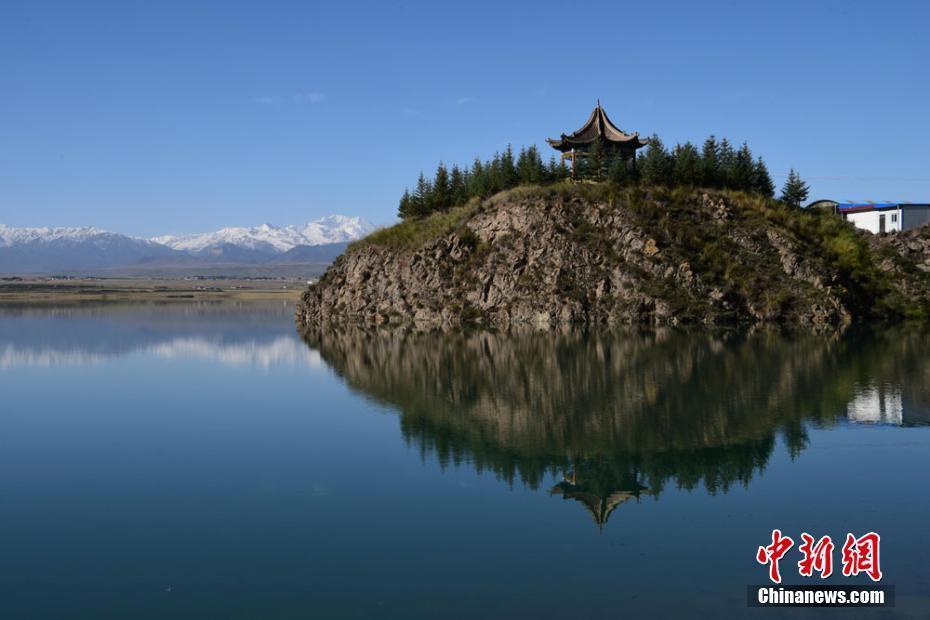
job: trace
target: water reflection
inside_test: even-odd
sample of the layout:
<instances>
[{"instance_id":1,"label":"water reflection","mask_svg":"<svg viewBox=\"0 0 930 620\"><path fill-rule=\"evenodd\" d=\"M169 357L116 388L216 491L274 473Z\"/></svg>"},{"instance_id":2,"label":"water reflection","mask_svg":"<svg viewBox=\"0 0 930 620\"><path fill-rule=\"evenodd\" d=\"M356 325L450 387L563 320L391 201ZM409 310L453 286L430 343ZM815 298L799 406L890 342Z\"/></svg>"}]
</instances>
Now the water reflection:
<instances>
[{"instance_id":1,"label":"water reflection","mask_svg":"<svg viewBox=\"0 0 930 620\"><path fill-rule=\"evenodd\" d=\"M780 437L793 456L805 449L809 426L829 427L850 422L913 425L928 423L928 335L903 331L830 337L810 336L788 338L772 333L599 332L435 333L347 330L306 333L305 340L352 389L399 412L403 437L444 465L468 463L478 471L490 470L509 485L518 480L532 488L551 486L550 493L582 504L600 528L622 504L647 496L658 497L669 483L688 489L702 486L712 493L725 492L734 484L746 485L763 471Z\"/></svg>"},{"instance_id":2,"label":"water reflection","mask_svg":"<svg viewBox=\"0 0 930 620\"><path fill-rule=\"evenodd\" d=\"M319 355L305 346L294 335L291 326L294 309L291 303L265 302L197 302L178 304L126 304L50 306L0 309L0 371L17 367L90 366L133 354L146 354L169 360L196 358L234 366L252 366L265 369L278 365L315 367L320 365Z\"/></svg>"}]
</instances>

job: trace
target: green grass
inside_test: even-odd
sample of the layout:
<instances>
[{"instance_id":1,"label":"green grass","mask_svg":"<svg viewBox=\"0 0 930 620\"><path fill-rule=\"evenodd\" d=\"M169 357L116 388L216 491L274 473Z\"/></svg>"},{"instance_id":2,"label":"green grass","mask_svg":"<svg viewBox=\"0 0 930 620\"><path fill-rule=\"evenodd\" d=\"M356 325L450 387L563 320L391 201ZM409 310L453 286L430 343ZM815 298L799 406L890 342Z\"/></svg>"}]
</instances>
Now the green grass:
<instances>
[{"instance_id":1,"label":"green grass","mask_svg":"<svg viewBox=\"0 0 930 620\"><path fill-rule=\"evenodd\" d=\"M379 229L364 238L354 242L348 246L348 252L356 251L367 246L373 246L400 249L415 249L429 242L447 235L462 228L462 234L467 237L471 231L463 228L462 224L482 210L494 208L501 204L527 198L578 198L594 202L598 202L611 199L616 193L613 188L603 183L574 183L566 181L545 186L521 186L501 192L484 200L472 199L467 204L421 218L406 220L394 225Z\"/></svg>"},{"instance_id":2,"label":"green grass","mask_svg":"<svg viewBox=\"0 0 930 620\"><path fill-rule=\"evenodd\" d=\"M447 211L432 214L426 218L406 220L395 225L377 230L364 238L350 244L346 252L353 252L368 246L375 246L399 249L415 249L430 241L443 237L462 227L462 224L478 212L481 207L480 201L474 200L463 206L454 208Z\"/></svg>"}]
</instances>

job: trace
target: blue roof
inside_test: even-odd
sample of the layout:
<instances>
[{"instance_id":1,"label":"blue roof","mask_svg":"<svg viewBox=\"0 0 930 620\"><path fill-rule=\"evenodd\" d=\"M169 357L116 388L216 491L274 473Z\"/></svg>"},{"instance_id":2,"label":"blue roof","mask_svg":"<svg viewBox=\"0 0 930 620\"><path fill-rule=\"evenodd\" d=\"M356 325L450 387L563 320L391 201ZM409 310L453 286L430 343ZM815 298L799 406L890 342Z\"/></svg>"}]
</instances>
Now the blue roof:
<instances>
[{"instance_id":1,"label":"blue roof","mask_svg":"<svg viewBox=\"0 0 930 620\"><path fill-rule=\"evenodd\" d=\"M886 202L839 202L837 205L839 209L865 208L865 207L878 209L883 208L891 208L900 206L909 203Z\"/></svg>"},{"instance_id":2,"label":"blue roof","mask_svg":"<svg viewBox=\"0 0 930 620\"><path fill-rule=\"evenodd\" d=\"M930 206L930 202L892 201L882 201L878 202L865 200L860 201L852 200L844 200L840 201L828 199L819 199L808 204L807 207L815 206L820 206L823 204L829 204L831 208L835 206L839 210L862 210L919 207L925 208Z\"/></svg>"}]
</instances>

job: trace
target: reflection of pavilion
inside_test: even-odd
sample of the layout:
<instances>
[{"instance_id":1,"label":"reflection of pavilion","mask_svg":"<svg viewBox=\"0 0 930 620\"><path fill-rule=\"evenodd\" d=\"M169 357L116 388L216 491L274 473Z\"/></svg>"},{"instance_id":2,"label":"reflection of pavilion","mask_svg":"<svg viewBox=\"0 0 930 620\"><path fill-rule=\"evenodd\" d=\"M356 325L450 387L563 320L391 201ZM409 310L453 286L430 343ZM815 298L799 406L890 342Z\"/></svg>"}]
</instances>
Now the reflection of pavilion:
<instances>
[{"instance_id":1,"label":"reflection of pavilion","mask_svg":"<svg viewBox=\"0 0 930 620\"><path fill-rule=\"evenodd\" d=\"M777 339L763 333L727 338L696 333L585 332L569 330L556 333L531 331L443 333L396 330L313 330L304 333L306 340L352 389L399 411L403 437L444 466L467 463L478 472L490 471L509 485L519 480L533 490L552 480L551 494L579 502L601 530L618 506L641 496L657 497L669 483L687 491L702 486L711 494L747 484L764 470L780 435L793 456L807 446L806 422L811 421L830 425L845 412L850 421L909 425L930 424L930 393L924 381L930 369L925 353L930 336L848 341L848 346L834 347L832 339ZM778 382L760 382L760 378L779 376ZM554 472L564 472L564 479L551 480ZM443 382L423 379L442 376Z\"/></svg>"},{"instance_id":2,"label":"reflection of pavilion","mask_svg":"<svg viewBox=\"0 0 930 620\"><path fill-rule=\"evenodd\" d=\"M632 499L638 499L647 488L638 482L638 473L635 469L630 473L616 476L614 472L602 467L592 467L588 461L582 464L576 464L572 470L563 474L563 480L550 489L551 495L560 495L565 499L572 499L581 503L589 512L601 531L612 513L620 504Z\"/></svg>"}]
</instances>

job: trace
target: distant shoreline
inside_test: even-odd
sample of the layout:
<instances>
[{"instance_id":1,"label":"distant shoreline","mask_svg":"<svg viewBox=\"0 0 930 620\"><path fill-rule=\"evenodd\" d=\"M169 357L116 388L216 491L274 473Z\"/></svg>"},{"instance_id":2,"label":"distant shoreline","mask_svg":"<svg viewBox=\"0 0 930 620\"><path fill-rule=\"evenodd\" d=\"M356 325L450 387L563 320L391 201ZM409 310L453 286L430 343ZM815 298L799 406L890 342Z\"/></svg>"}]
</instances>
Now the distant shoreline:
<instances>
[{"instance_id":1,"label":"distant shoreline","mask_svg":"<svg viewBox=\"0 0 930 620\"><path fill-rule=\"evenodd\" d=\"M121 302L152 301L167 302L236 300L241 301L266 301L270 300L297 301L307 285L307 279L286 278L264 279L216 278L182 278L170 279L126 278L90 278L8 277L0 280L0 306L12 306L26 304L74 302Z\"/></svg>"}]
</instances>

